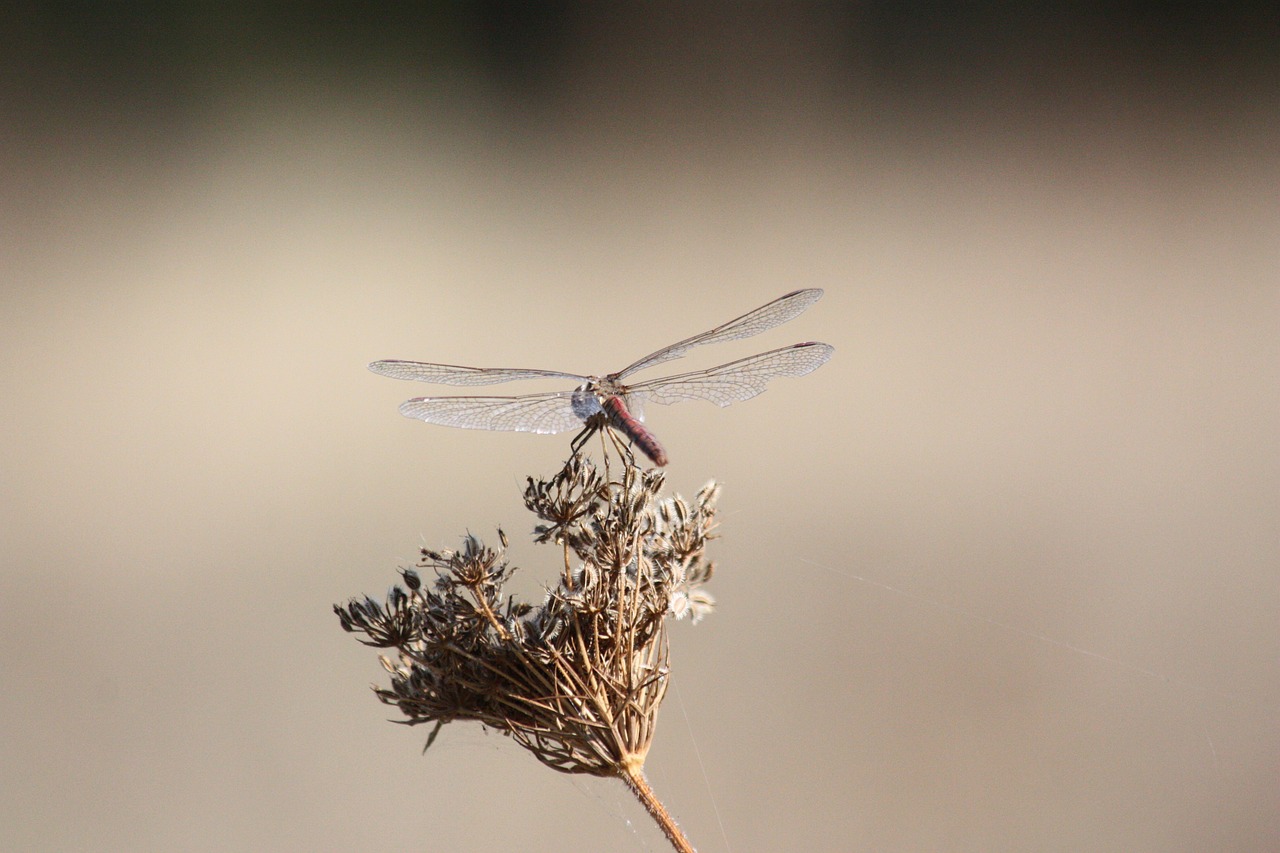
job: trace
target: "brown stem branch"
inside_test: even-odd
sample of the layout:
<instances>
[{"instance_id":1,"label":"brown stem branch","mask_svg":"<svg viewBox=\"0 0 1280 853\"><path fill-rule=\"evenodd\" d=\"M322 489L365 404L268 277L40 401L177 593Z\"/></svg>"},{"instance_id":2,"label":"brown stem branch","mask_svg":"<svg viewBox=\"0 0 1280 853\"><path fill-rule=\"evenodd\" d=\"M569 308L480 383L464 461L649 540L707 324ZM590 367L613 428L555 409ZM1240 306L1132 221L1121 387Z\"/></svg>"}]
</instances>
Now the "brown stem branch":
<instances>
[{"instance_id":1,"label":"brown stem branch","mask_svg":"<svg viewBox=\"0 0 1280 853\"><path fill-rule=\"evenodd\" d=\"M650 787L642 769L643 756L632 756L622 761L619 768L620 777L654 819L675 849L680 853L696 853L695 849L680 829L676 822Z\"/></svg>"}]
</instances>

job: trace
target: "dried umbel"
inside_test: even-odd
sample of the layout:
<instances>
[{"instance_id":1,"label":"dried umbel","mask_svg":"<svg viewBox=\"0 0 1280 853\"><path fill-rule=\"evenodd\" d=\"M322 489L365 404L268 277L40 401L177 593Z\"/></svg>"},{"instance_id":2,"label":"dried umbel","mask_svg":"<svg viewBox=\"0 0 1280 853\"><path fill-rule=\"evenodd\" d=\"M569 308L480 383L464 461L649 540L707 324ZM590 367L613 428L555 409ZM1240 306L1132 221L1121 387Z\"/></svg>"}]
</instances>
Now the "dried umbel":
<instances>
[{"instance_id":1,"label":"dried umbel","mask_svg":"<svg viewBox=\"0 0 1280 853\"><path fill-rule=\"evenodd\" d=\"M718 485L709 482L692 501L660 496L665 476L658 470L640 470L628 457L615 477L576 453L550 480L529 478L524 503L542 521L535 527L536 541L561 546L559 580L539 606L506 597L502 587L514 570L505 559L506 536L499 530L500 548L491 548L469 534L458 551L423 550L419 568L433 570L435 581L426 584L416 570L403 570L404 587L394 587L382 605L367 597L334 608L346 630L365 635L364 644L397 650L395 658L380 659L391 676L390 687L375 690L381 701L398 707L408 724L435 723L428 746L445 722L472 719L511 736L546 765L562 772L621 777L639 797L678 850L693 850L645 782L642 769L669 677L666 626L669 617L700 620L714 604L702 587L714 571L704 552L713 530Z\"/></svg>"}]
</instances>

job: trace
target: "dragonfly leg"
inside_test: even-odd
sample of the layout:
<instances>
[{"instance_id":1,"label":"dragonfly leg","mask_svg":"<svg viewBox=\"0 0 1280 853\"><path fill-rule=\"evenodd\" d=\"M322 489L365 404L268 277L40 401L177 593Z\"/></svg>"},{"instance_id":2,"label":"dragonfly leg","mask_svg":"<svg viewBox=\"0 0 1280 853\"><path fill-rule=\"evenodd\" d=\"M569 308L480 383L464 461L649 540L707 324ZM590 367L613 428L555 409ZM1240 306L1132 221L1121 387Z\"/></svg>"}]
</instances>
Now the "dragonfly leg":
<instances>
[{"instance_id":1,"label":"dragonfly leg","mask_svg":"<svg viewBox=\"0 0 1280 853\"><path fill-rule=\"evenodd\" d=\"M575 437L571 443L571 453L576 456L586 442L600 428L596 425L589 423Z\"/></svg>"},{"instance_id":2,"label":"dragonfly leg","mask_svg":"<svg viewBox=\"0 0 1280 853\"><path fill-rule=\"evenodd\" d=\"M630 443L622 440L618 433L618 431L611 427L606 427L605 431L619 455L624 458L627 466L635 468L635 457Z\"/></svg>"}]
</instances>

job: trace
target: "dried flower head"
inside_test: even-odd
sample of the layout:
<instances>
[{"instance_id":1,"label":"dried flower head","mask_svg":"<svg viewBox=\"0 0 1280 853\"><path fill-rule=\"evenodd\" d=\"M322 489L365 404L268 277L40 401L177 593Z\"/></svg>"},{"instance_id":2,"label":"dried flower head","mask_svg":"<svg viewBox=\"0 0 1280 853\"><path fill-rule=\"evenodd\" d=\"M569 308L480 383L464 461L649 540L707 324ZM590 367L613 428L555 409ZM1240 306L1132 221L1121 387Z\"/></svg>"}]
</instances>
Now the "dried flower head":
<instances>
[{"instance_id":1,"label":"dried flower head","mask_svg":"<svg viewBox=\"0 0 1280 853\"><path fill-rule=\"evenodd\" d=\"M365 635L364 644L397 650L394 658L380 658L391 677L390 687L375 689L381 701L398 707L409 725L435 723L428 747L445 722L471 719L509 735L545 764L562 772L622 777L659 822L677 849L692 849L648 788L641 770L669 678L666 617L701 619L713 608L713 599L700 588L714 572L704 553L714 527L718 484L706 484L692 502L661 496L663 472L641 469L627 458L616 476L599 472L588 459L576 452L550 480L529 478L524 503L541 521L534 529L536 541L561 546L559 580L537 607L506 596L502 587L514 571L505 558L506 536L499 530L500 547L492 548L468 534L457 551L423 550L418 568L434 571L435 581L426 585L416 570L403 570L404 587L393 587L382 605L367 596L334 608L345 630Z\"/></svg>"}]
</instances>

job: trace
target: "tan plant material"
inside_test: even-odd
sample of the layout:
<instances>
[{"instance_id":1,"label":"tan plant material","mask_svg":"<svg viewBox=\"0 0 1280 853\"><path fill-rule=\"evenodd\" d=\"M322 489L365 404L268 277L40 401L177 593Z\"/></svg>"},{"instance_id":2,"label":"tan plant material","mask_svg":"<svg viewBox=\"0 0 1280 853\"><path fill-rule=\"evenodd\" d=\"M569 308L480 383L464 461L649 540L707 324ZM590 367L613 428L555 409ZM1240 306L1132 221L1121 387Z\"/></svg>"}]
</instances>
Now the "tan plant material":
<instances>
[{"instance_id":1,"label":"tan plant material","mask_svg":"<svg viewBox=\"0 0 1280 853\"><path fill-rule=\"evenodd\" d=\"M559 581L538 605L517 601L502 591L515 569L505 560L506 535L499 529L497 549L468 534L457 551L422 550L417 569L429 569L436 577L427 584L416 569L402 570L403 586L394 587L382 604L366 596L334 607L344 630L365 635L361 642L397 652L380 660L391 676L390 687L374 689L381 701L399 708L406 724L434 723L427 747L447 722L470 719L508 735L546 765L561 772L620 777L643 803L678 851L693 849L647 784L642 769L669 679L667 619L689 617L695 623L711 610L714 600L701 588L714 571L704 552L714 529L718 484L708 482L692 501L661 495L665 475L659 470L642 470L627 456L615 476L610 474L607 456L604 474L578 452L550 479L529 478L523 499L540 522L534 529L536 541L561 546Z\"/></svg>"}]
</instances>

